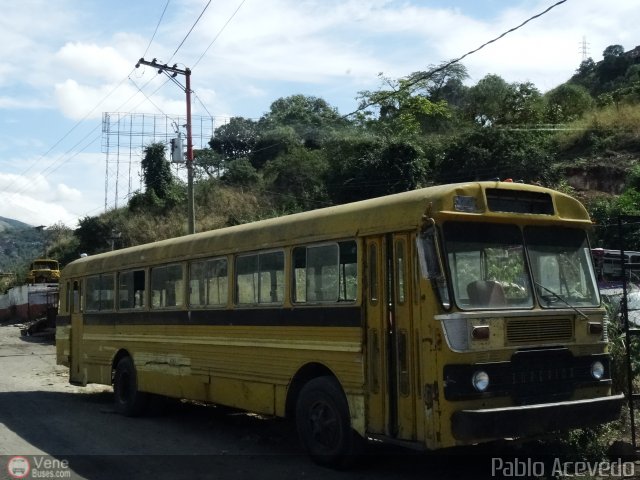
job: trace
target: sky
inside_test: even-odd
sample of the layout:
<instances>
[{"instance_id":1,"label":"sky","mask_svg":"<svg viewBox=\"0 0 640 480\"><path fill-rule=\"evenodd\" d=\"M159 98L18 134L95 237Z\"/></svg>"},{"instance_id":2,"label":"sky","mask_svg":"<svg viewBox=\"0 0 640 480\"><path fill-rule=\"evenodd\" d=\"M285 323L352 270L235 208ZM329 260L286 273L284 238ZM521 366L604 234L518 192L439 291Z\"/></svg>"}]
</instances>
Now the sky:
<instances>
[{"instance_id":1,"label":"sky","mask_svg":"<svg viewBox=\"0 0 640 480\"><path fill-rule=\"evenodd\" d=\"M24 0L4 3L0 29L0 215L45 228L60 223L76 229L78 219L126 205L128 195L140 188L140 157L151 127L164 135L183 123L186 107L184 90L149 66L135 67L139 58L191 69L192 110L200 141L233 116L259 119L276 99L297 94L321 97L344 115L356 110L358 91L380 88L379 74L396 79L463 55L555 4L558 0L109 0ZM640 44L640 1L567 0L540 17L464 59L471 86L488 74L497 74L509 82L533 82L543 93L566 81L580 65L585 45L587 56L599 61L606 46L620 43L627 51ZM175 166L177 175L184 175L183 169ZM184 75L175 79L184 85Z\"/></svg>"}]
</instances>

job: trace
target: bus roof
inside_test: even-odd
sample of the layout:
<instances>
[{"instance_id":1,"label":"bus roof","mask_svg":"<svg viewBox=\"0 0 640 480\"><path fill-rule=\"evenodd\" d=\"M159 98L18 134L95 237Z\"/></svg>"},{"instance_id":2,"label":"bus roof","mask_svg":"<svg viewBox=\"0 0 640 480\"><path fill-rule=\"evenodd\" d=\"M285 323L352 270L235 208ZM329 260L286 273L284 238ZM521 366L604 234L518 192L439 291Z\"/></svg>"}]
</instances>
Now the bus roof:
<instances>
[{"instance_id":1,"label":"bus roof","mask_svg":"<svg viewBox=\"0 0 640 480\"><path fill-rule=\"evenodd\" d=\"M542 187L517 183L491 181L436 186L300 213L168 239L81 258L72 262L65 267L63 276L70 277L114 270L120 268L134 268L156 262L169 262L201 256L224 255L229 253L274 248L289 244L293 238L296 243L305 243L398 231L416 230L421 226L426 214L438 221L453 219L476 221L519 222L513 213L492 212L487 209L483 192L487 189L494 189L527 192L537 192L549 194L555 207L555 215L529 214L520 216L528 222L546 224L561 222L586 227L592 225L587 210L575 199L562 193ZM475 197L476 210L472 212L462 212L453 205L457 197Z\"/></svg>"}]
</instances>

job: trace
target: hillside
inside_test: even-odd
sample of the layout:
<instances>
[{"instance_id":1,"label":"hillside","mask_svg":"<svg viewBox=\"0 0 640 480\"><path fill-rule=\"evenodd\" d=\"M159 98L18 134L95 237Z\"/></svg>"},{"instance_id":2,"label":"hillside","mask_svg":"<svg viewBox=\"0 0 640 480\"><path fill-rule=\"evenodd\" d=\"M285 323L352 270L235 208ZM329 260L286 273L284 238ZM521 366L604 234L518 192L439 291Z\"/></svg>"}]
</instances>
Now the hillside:
<instances>
[{"instance_id":1,"label":"hillside","mask_svg":"<svg viewBox=\"0 0 640 480\"><path fill-rule=\"evenodd\" d=\"M43 254L45 240L47 236L46 234L25 223L12 219L4 217L0 217L0 273L16 273L19 279L24 278L29 263L35 258Z\"/></svg>"},{"instance_id":2,"label":"hillside","mask_svg":"<svg viewBox=\"0 0 640 480\"><path fill-rule=\"evenodd\" d=\"M21 229L34 228L27 224L17 220L4 217L0 216L0 232L2 232L13 229Z\"/></svg>"},{"instance_id":3,"label":"hillside","mask_svg":"<svg viewBox=\"0 0 640 480\"><path fill-rule=\"evenodd\" d=\"M602 62L582 61L571 79L543 95L531 82L507 82L497 75L488 75L467 87L468 74L462 64L450 65L396 79L381 77L380 90L358 92L361 108L357 115L345 117L323 99L299 94L277 99L259 120L236 117L216 129L208 148L194 152L196 231L202 231L279 215L390 194L436 184L506 178L563 189L581 198L600 225L613 225L618 214L640 214L640 195L633 197L640 188L640 63L639 48L627 52L617 44L604 50ZM146 145L142 165L145 191L135 193L125 207L81 220L75 233L65 228L46 234L49 254L64 264L80 256L186 234L186 186L171 174L165 146L161 143ZM0 267L36 253L44 240L25 233L12 237L9 229L0 254ZM602 228L594 232L594 245L608 246L614 243L614 234ZM630 237L630 246L640 250L640 235Z\"/></svg>"}]
</instances>

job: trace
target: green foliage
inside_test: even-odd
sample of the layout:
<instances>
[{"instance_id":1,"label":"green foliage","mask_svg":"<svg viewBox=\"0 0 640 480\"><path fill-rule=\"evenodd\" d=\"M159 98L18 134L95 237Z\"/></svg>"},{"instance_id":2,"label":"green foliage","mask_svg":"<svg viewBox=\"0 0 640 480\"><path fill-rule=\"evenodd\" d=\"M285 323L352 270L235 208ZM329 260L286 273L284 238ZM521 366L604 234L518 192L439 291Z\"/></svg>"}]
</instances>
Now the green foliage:
<instances>
[{"instance_id":1,"label":"green foliage","mask_svg":"<svg viewBox=\"0 0 640 480\"><path fill-rule=\"evenodd\" d=\"M173 181L169 163L165 156L165 145L161 143L153 143L144 148L145 155L142 160L141 165L143 172L143 178L147 191L154 191L158 198L163 199L167 198Z\"/></svg>"},{"instance_id":2,"label":"green foliage","mask_svg":"<svg viewBox=\"0 0 640 480\"><path fill-rule=\"evenodd\" d=\"M545 96L546 103L545 116L546 121L552 123L561 123L570 122L578 119L585 113L590 110L593 104L593 100L587 89L579 85L569 83L565 83L546 93Z\"/></svg>"},{"instance_id":3,"label":"green foliage","mask_svg":"<svg viewBox=\"0 0 640 480\"><path fill-rule=\"evenodd\" d=\"M328 168L328 163L323 153L317 150L309 150L299 147L293 151L280 156L266 165L264 171L266 188L273 194L279 197L278 201L286 211L308 210L328 205L328 200L324 180L324 175Z\"/></svg>"},{"instance_id":4,"label":"green foliage","mask_svg":"<svg viewBox=\"0 0 640 480\"><path fill-rule=\"evenodd\" d=\"M504 117L501 123L509 125L537 125L542 119L544 106L541 93L531 82L527 82L521 83L517 82L510 85L505 98L503 107Z\"/></svg>"},{"instance_id":5,"label":"green foliage","mask_svg":"<svg viewBox=\"0 0 640 480\"><path fill-rule=\"evenodd\" d=\"M612 390L617 393L628 391L628 375L626 359L626 342L624 329L621 320L621 296L603 303L607 309L608 321L609 352L611 356L611 376L613 380ZM640 342L633 338L631 346L632 371L635 379L640 373Z\"/></svg>"},{"instance_id":6,"label":"green foliage","mask_svg":"<svg viewBox=\"0 0 640 480\"><path fill-rule=\"evenodd\" d=\"M145 154L141 163L143 180L145 184L145 192L137 192L132 195L129 202L129 207L132 212L141 211L145 209L149 209L156 213L166 212L175 206L183 200L185 195L184 187L176 182L171 172L170 164L166 158L165 153L165 145L161 143L153 143L144 148Z\"/></svg>"},{"instance_id":7,"label":"green foliage","mask_svg":"<svg viewBox=\"0 0 640 480\"><path fill-rule=\"evenodd\" d=\"M237 186L250 187L258 185L260 181L260 176L257 171L252 165L248 159L244 158L239 158L228 163L226 171L222 177L222 181L227 184Z\"/></svg>"},{"instance_id":8,"label":"green foliage","mask_svg":"<svg viewBox=\"0 0 640 480\"><path fill-rule=\"evenodd\" d=\"M254 150L249 158L252 165L257 169L263 168L267 163L275 160L281 155L287 155L290 151L299 147L304 141L298 134L292 126L276 126L267 131L261 132L256 141Z\"/></svg>"},{"instance_id":9,"label":"green foliage","mask_svg":"<svg viewBox=\"0 0 640 480\"><path fill-rule=\"evenodd\" d=\"M239 117L232 117L227 124L222 125L215 130L215 134L209 143L212 151L221 156L224 162L229 162L238 159L247 157L254 149L258 131L258 123L252 120Z\"/></svg>"},{"instance_id":10,"label":"green foliage","mask_svg":"<svg viewBox=\"0 0 640 480\"><path fill-rule=\"evenodd\" d=\"M109 219L102 216L87 216L79 220L79 228L74 231L78 241L77 246L79 253L93 254L103 252L108 250L110 246L108 239L111 237L114 226Z\"/></svg>"},{"instance_id":11,"label":"green foliage","mask_svg":"<svg viewBox=\"0 0 640 480\"><path fill-rule=\"evenodd\" d=\"M375 136L364 135L360 136L345 136L328 144L326 150L329 167L327 174L327 189L331 200L335 203L345 203L414 189L426 182L429 167L420 145L413 142L399 139L388 141Z\"/></svg>"},{"instance_id":12,"label":"green foliage","mask_svg":"<svg viewBox=\"0 0 640 480\"><path fill-rule=\"evenodd\" d=\"M207 178L212 179L220 177L225 165L225 156L211 149L194 150L194 176L197 178Z\"/></svg>"},{"instance_id":13,"label":"green foliage","mask_svg":"<svg viewBox=\"0 0 640 480\"><path fill-rule=\"evenodd\" d=\"M591 217L597 226L592 235L592 245L606 248L619 248L620 242L620 235L618 227L618 218L622 215L640 216L640 165L635 165L629 172L625 189L618 197L602 197L589 202L587 206ZM635 225L623 225L624 245L624 250L640 250L640 229Z\"/></svg>"},{"instance_id":14,"label":"green foliage","mask_svg":"<svg viewBox=\"0 0 640 480\"><path fill-rule=\"evenodd\" d=\"M553 179L552 165L554 158L550 148L550 136L544 132L493 128L476 128L452 139L446 151L446 159L435 167L435 178L438 183L450 183L462 181L512 178L517 181L551 183Z\"/></svg>"},{"instance_id":15,"label":"green foliage","mask_svg":"<svg viewBox=\"0 0 640 480\"><path fill-rule=\"evenodd\" d=\"M504 104L509 93L509 85L498 75L492 74L484 77L475 85L469 89L468 98L468 103L465 109L466 115L469 121L476 122L481 126L489 126L499 123L504 116Z\"/></svg>"},{"instance_id":16,"label":"green foliage","mask_svg":"<svg viewBox=\"0 0 640 480\"><path fill-rule=\"evenodd\" d=\"M51 247L48 250L48 257L59 260L61 266L65 265L76 258L79 247L79 241L73 230L60 222L51 226L47 229L50 234L50 243Z\"/></svg>"},{"instance_id":17,"label":"green foliage","mask_svg":"<svg viewBox=\"0 0 640 480\"><path fill-rule=\"evenodd\" d=\"M262 131L269 131L281 126L291 127L295 132L303 145L308 148L320 148L326 139L330 137L335 131L340 130L347 125L347 121L341 117L336 109L332 107L323 99L311 96L306 96L298 94L276 100L271 104L269 112L261 118L260 123Z\"/></svg>"},{"instance_id":18,"label":"green foliage","mask_svg":"<svg viewBox=\"0 0 640 480\"><path fill-rule=\"evenodd\" d=\"M590 58L582 62L575 74L570 80L571 83L580 85L586 88L594 98L600 97L600 105L606 105L607 100L612 99L607 94L625 87L631 82L635 81L634 73L638 70L634 67L640 63L637 57L625 54L624 49L621 45L609 45L603 52L603 60L596 63Z\"/></svg>"},{"instance_id":19,"label":"green foliage","mask_svg":"<svg viewBox=\"0 0 640 480\"><path fill-rule=\"evenodd\" d=\"M381 76L381 81L389 86L391 90L365 91L359 93L360 106L377 107L377 111L371 110L365 110L364 115L366 127L375 133L384 135L388 137L397 136L409 137L417 135L421 133L436 132L446 127L448 120L452 118L452 113L446 101L441 99L433 102L426 95L418 93L421 88L429 91L428 87L422 86L420 82L414 85L414 80L410 79L392 80Z\"/></svg>"}]
</instances>

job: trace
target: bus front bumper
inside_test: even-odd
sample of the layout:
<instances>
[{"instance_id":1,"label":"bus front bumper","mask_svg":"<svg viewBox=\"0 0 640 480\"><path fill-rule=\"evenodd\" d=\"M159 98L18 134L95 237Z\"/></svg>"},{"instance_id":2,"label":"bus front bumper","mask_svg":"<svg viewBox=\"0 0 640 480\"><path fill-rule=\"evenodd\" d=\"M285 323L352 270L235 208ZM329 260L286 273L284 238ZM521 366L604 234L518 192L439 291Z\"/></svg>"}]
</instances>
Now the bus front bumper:
<instances>
[{"instance_id":1,"label":"bus front bumper","mask_svg":"<svg viewBox=\"0 0 640 480\"><path fill-rule=\"evenodd\" d=\"M457 440L465 441L520 437L540 434L552 431L586 427L613 421L619 418L622 406L625 398L623 394L591 399L490 409L468 410L461 410L453 413L451 421L452 433Z\"/></svg>"}]
</instances>

